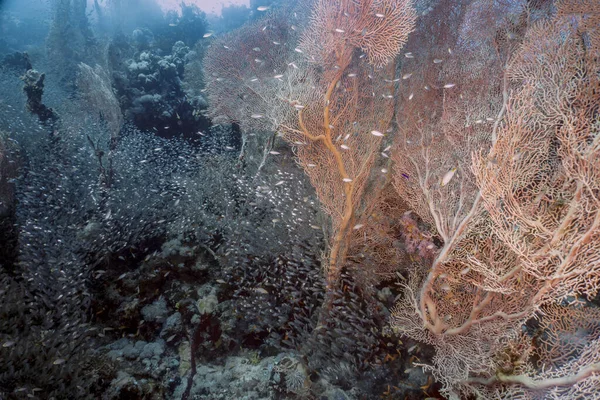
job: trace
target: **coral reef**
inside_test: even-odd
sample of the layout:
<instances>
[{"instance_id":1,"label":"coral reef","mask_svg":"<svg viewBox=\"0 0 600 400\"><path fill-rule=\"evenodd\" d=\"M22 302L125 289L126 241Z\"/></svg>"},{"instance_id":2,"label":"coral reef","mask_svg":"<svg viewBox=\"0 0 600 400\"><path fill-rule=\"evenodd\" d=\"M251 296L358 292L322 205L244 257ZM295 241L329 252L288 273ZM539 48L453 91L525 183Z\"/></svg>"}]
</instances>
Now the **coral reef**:
<instances>
[{"instance_id":1,"label":"coral reef","mask_svg":"<svg viewBox=\"0 0 600 400\"><path fill-rule=\"evenodd\" d=\"M143 50L136 54L134 58L127 61L123 70L118 70L113 72L114 83L121 106L127 118L133 122L140 129L153 130L162 137L176 137L181 136L197 138L196 132L208 130L210 123L200 112L206 107L206 102L201 94L188 97L185 92L181 82L184 77L185 65L191 56L189 47L181 41L177 41L172 47L170 55L160 56L155 49Z\"/></svg>"}]
</instances>

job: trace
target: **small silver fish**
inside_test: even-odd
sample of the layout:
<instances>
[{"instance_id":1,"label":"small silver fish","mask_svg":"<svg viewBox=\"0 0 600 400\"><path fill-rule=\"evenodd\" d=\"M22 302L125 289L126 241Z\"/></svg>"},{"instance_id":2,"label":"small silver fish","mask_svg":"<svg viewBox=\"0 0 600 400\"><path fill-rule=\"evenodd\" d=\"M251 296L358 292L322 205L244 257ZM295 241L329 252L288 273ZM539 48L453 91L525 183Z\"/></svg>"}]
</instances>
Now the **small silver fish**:
<instances>
[{"instance_id":1,"label":"small silver fish","mask_svg":"<svg viewBox=\"0 0 600 400\"><path fill-rule=\"evenodd\" d=\"M441 186L444 186L448 184L453 177L455 173L457 170L457 168L454 168L452 169L446 173L442 179L441 184Z\"/></svg>"},{"instance_id":2,"label":"small silver fish","mask_svg":"<svg viewBox=\"0 0 600 400\"><path fill-rule=\"evenodd\" d=\"M207 38L213 35L213 32L208 32L204 34L203 37L203 38Z\"/></svg>"},{"instance_id":3,"label":"small silver fish","mask_svg":"<svg viewBox=\"0 0 600 400\"><path fill-rule=\"evenodd\" d=\"M403 80L405 80L409 78L414 74L412 73L406 73L408 74L404 74L402 77Z\"/></svg>"},{"instance_id":4,"label":"small silver fish","mask_svg":"<svg viewBox=\"0 0 600 400\"><path fill-rule=\"evenodd\" d=\"M371 134L377 137L382 137L385 135L381 132L376 130L372 130L374 131L371 131Z\"/></svg>"},{"instance_id":5,"label":"small silver fish","mask_svg":"<svg viewBox=\"0 0 600 400\"><path fill-rule=\"evenodd\" d=\"M455 84L451 83L447 83L449 84L446 84L445 83L444 88L451 88L455 86Z\"/></svg>"},{"instance_id":6,"label":"small silver fish","mask_svg":"<svg viewBox=\"0 0 600 400\"><path fill-rule=\"evenodd\" d=\"M259 119L264 117L263 116L262 114L253 114L252 113L251 118L255 119Z\"/></svg>"},{"instance_id":7,"label":"small silver fish","mask_svg":"<svg viewBox=\"0 0 600 400\"><path fill-rule=\"evenodd\" d=\"M259 6L258 8L257 6L257 11L261 11L262 12L266 11L271 7L269 6Z\"/></svg>"},{"instance_id":8,"label":"small silver fish","mask_svg":"<svg viewBox=\"0 0 600 400\"><path fill-rule=\"evenodd\" d=\"M337 28L336 27L335 32L341 33L343 33L346 32L342 29Z\"/></svg>"}]
</instances>

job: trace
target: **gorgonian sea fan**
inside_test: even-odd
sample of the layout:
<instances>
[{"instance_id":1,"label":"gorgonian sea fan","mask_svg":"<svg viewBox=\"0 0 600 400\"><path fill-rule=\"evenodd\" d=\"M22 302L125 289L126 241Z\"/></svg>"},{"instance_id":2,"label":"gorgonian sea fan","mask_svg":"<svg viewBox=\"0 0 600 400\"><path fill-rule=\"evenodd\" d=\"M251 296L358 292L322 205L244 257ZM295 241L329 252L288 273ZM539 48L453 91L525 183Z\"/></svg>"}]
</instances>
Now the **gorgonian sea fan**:
<instances>
[{"instance_id":1,"label":"gorgonian sea fan","mask_svg":"<svg viewBox=\"0 0 600 400\"><path fill-rule=\"evenodd\" d=\"M360 48L367 56L369 63L377 67L383 66L396 56L407 40L408 36L415 28L416 14L412 0L372 0L368 1L326 0L318 0L315 6L310 25L303 34L300 48L314 60L323 65L328 65L335 61L336 51L348 45Z\"/></svg>"}]
</instances>

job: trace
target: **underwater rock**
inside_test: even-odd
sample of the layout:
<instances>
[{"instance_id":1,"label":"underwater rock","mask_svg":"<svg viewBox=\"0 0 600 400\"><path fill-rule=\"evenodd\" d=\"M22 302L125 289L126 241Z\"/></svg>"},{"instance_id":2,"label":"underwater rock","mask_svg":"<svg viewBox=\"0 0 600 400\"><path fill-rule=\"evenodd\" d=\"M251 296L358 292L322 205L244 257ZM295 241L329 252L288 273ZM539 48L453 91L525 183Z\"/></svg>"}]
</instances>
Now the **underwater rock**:
<instances>
[{"instance_id":1,"label":"underwater rock","mask_svg":"<svg viewBox=\"0 0 600 400\"><path fill-rule=\"evenodd\" d=\"M199 365L193 380L193 384L191 389L189 398L204 399L261 399L270 398L268 384L270 377L274 358L263 359L259 364L255 365L248 362L247 358L243 357L230 357L226 359L224 366L214 365ZM175 389L174 398L179 398L184 391L187 385L187 381Z\"/></svg>"},{"instance_id":2,"label":"underwater rock","mask_svg":"<svg viewBox=\"0 0 600 400\"><path fill-rule=\"evenodd\" d=\"M88 222L83 229L77 233L79 239L86 241L94 238L101 234L102 230L102 226L99 222L93 221Z\"/></svg>"},{"instance_id":3,"label":"underwater rock","mask_svg":"<svg viewBox=\"0 0 600 400\"><path fill-rule=\"evenodd\" d=\"M164 345L164 341L159 339L155 342L145 344L140 354L140 358L152 358L159 357L165 352Z\"/></svg>"},{"instance_id":4,"label":"underwater rock","mask_svg":"<svg viewBox=\"0 0 600 400\"><path fill-rule=\"evenodd\" d=\"M183 245L181 239L177 238L168 241L164 243L161 250L163 258L168 258L174 256L190 257L194 255L194 250L187 246Z\"/></svg>"},{"instance_id":5,"label":"underwater rock","mask_svg":"<svg viewBox=\"0 0 600 400\"><path fill-rule=\"evenodd\" d=\"M149 71L149 63L146 61L141 61L137 62L133 61L128 65L129 72L136 73ZM146 54L144 53L143 53L141 54Z\"/></svg>"},{"instance_id":6,"label":"underwater rock","mask_svg":"<svg viewBox=\"0 0 600 400\"><path fill-rule=\"evenodd\" d=\"M142 341L138 341L134 343L136 344L129 343L122 351L123 351L123 355L126 359L133 360L139 357L143 349L146 344L146 342Z\"/></svg>"},{"instance_id":7,"label":"underwater rock","mask_svg":"<svg viewBox=\"0 0 600 400\"><path fill-rule=\"evenodd\" d=\"M334 390L330 390L323 394L320 398L322 400L350 400L351 398L347 396L348 395L341 390L339 389L332 389Z\"/></svg>"},{"instance_id":8,"label":"underwater rock","mask_svg":"<svg viewBox=\"0 0 600 400\"><path fill-rule=\"evenodd\" d=\"M422 386L426 385L432 375L429 373L424 373L423 368L417 367L407 368L408 377L404 381L410 382L417 386Z\"/></svg>"},{"instance_id":9,"label":"underwater rock","mask_svg":"<svg viewBox=\"0 0 600 400\"><path fill-rule=\"evenodd\" d=\"M25 83L23 90L27 96L27 109L32 113L37 115L41 122L46 122L48 121L53 122L58 119L58 115L53 110L42 103L42 98L44 90L44 84L45 74L41 73L34 69L29 69L21 79Z\"/></svg>"},{"instance_id":10,"label":"underwater rock","mask_svg":"<svg viewBox=\"0 0 600 400\"><path fill-rule=\"evenodd\" d=\"M214 292L209 295L205 297L201 298L197 301L197 307L200 314L208 314L213 313L215 309L218 304L218 300Z\"/></svg>"},{"instance_id":11,"label":"underwater rock","mask_svg":"<svg viewBox=\"0 0 600 400\"><path fill-rule=\"evenodd\" d=\"M210 267L211 266L204 261L205 260L199 259L193 264L192 269L193 271L197 271L198 272L203 271L207 271Z\"/></svg>"},{"instance_id":12,"label":"underwater rock","mask_svg":"<svg viewBox=\"0 0 600 400\"><path fill-rule=\"evenodd\" d=\"M160 337L167 338L173 335L180 333L182 329L182 317L180 313L176 312L167 318L160 333Z\"/></svg>"},{"instance_id":13,"label":"underwater rock","mask_svg":"<svg viewBox=\"0 0 600 400\"><path fill-rule=\"evenodd\" d=\"M124 349L129 346L131 342L126 338L122 338L107 346L108 349L110 349L107 353L108 357L114 360L124 357Z\"/></svg>"},{"instance_id":14,"label":"underwater rock","mask_svg":"<svg viewBox=\"0 0 600 400\"><path fill-rule=\"evenodd\" d=\"M145 345L140 353L140 357L142 365L148 370L157 371L163 369L158 367L161 363L162 359L161 357L165 351L165 345L163 340L159 339L156 341Z\"/></svg>"},{"instance_id":15,"label":"underwater rock","mask_svg":"<svg viewBox=\"0 0 600 400\"><path fill-rule=\"evenodd\" d=\"M33 69L33 67L30 61L28 53L24 52L16 52L5 56L0 65L4 69L12 71L20 75L25 74L28 70Z\"/></svg>"},{"instance_id":16,"label":"underwater rock","mask_svg":"<svg viewBox=\"0 0 600 400\"><path fill-rule=\"evenodd\" d=\"M132 104L132 109L131 107L130 112L138 114L142 114L157 107L157 104L159 104L163 96L157 94L151 95L143 95L135 99ZM150 82L152 79L152 77L141 74L139 76L143 78L146 83Z\"/></svg>"},{"instance_id":17,"label":"underwater rock","mask_svg":"<svg viewBox=\"0 0 600 400\"><path fill-rule=\"evenodd\" d=\"M162 296L152 304L142 307L141 312L145 321L152 322L163 322L166 318L168 312L166 300Z\"/></svg>"},{"instance_id":18,"label":"underwater rock","mask_svg":"<svg viewBox=\"0 0 600 400\"><path fill-rule=\"evenodd\" d=\"M177 351L179 355L179 375L183 378L191 368L191 346L189 341L184 341L178 346Z\"/></svg>"},{"instance_id":19,"label":"underwater rock","mask_svg":"<svg viewBox=\"0 0 600 400\"><path fill-rule=\"evenodd\" d=\"M274 357L254 358L254 352L248 352L250 358L242 356L232 356L225 359L224 364L202 364L197 366L196 374L193 379L192 386L188 398L212 400L227 399L250 399L257 400L276 399L311 398L309 390L312 384L305 366L298 354L282 353ZM354 399L341 390L321 385L315 395L325 394L327 399ZM180 398L187 386L187 380L182 380L173 393L173 398Z\"/></svg>"},{"instance_id":20,"label":"underwater rock","mask_svg":"<svg viewBox=\"0 0 600 400\"><path fill-rule=\"evenodd\" d=\"M392 290L388 287L382 289L377 292L377 297L381 302L385 304L389 303L394 300L394 296L391 291Z\"/></svg>"},{"instance_id":21,"label":"underwater rock","mask_svg":"<svg viewBox=\"0 0 600 400\"><path fill-rule=\"evenodd\" d=\"M199 109L203 109L207 107L208 107L208 103L206 99L201 95L197 95L199 96L195 96L191 99L191 103L195 108Z\"/></svg>"},{"instance_id":22,"label":"underwater rock","mask_svg":"<svg viewBox=\"0 0 600 400\"><path fill-rule=\"evenodd\" d=\"M137 28L132 33L132 39L134 44L139 50L143 50L151 47L154 41L154 36L151 30L146 28Z\"/></svg>"},{"instance_id":23,"label":"underwater rock","mask_svg":"<svg viewBox=\"0 0 600 400\"><path fill-rule=\"evenodd\" d=\"M102 397L103 400L137 399L148 399L157 400L161 398L159 394L155 392L155 385L147 379L136 379L135 377L124 371L119 371L116 378L112 380L109 387Z\"/></svg>"},{"instance_id":24,"label":"underwater rock","mask_svg":"<svg viewBox=\"0 0 600 400\"><path fill-rule=\"evenodd\" d=\"M179 60L183 60L190 51L189 47L185 45L185 43L181 41L178 41L173 45L172 50L172 58L178 62Z\"/></svg>"}]
</instances>

